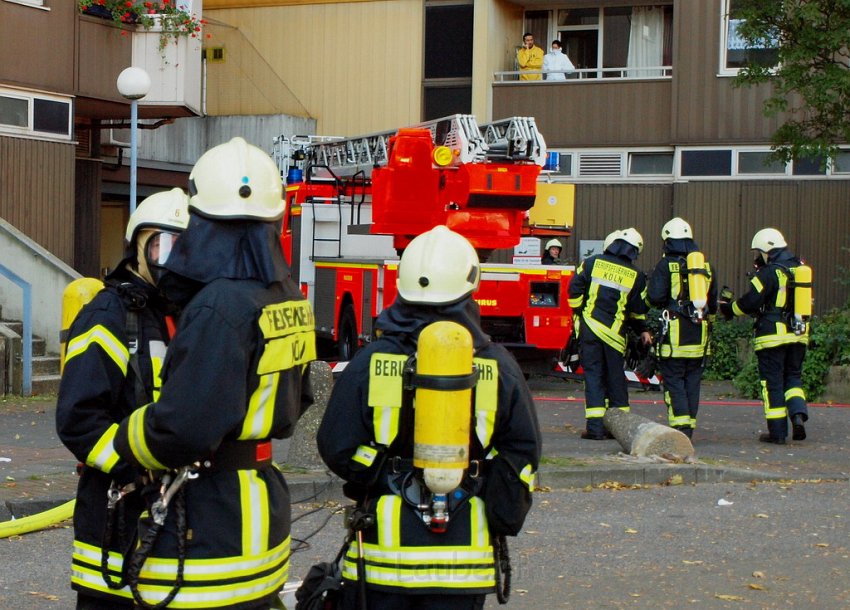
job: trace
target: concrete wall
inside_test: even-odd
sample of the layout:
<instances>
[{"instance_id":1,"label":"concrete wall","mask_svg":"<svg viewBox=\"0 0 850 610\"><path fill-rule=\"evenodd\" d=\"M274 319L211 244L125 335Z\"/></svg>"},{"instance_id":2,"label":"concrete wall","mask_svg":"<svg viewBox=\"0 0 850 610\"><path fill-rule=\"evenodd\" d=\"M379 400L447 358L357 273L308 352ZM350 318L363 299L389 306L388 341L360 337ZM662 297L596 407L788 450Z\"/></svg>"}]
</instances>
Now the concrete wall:
<instances>
[{"instance_id":1,"label":"concrete wall","mask_svg":"<svg viewBox=\"0 0 850 610\"><path fill-rule=\"evenodd\" d=\"M62 295L67 284L80 276L77 272L2 219L0 219L0 260L20 277L32 285L32 311L33 333L45 338L48 353L59 353L59 335L61 328ZM23 294L21 289L4 276L0 276L0 302L3 306L3 318L23 320Z\"/></svg>"}]
</instances>

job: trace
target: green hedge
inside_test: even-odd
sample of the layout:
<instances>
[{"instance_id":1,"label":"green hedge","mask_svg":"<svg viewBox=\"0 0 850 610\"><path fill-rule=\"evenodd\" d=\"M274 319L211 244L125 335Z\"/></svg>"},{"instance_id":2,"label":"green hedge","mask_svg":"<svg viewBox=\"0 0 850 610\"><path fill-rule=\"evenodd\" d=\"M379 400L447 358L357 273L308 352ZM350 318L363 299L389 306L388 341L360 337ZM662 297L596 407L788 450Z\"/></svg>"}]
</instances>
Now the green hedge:
<instances>
[{"instance_id":1,"label":"green hedge","mask_svg":"<svg viewBox=\"0 0 850 610\"><path fill-rule=\"evenodd\" d=\"M836 308L822 316L814 317L811 323L810 341L803 369L803 382L807 397L814 400L822 395L825 389L826 376L831 366L850 364L850 307ZM756 398L760 397L760 387L755 355L753 355L733 378L736 387L744 397Z\"/></svg>"}]
</instances>

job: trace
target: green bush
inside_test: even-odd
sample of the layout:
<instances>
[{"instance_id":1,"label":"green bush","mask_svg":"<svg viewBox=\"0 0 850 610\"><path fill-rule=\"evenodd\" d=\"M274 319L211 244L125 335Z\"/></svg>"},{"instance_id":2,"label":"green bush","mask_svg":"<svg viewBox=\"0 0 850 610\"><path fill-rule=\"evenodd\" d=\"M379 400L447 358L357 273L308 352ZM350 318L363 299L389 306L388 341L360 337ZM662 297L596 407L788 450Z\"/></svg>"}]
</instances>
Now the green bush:
<instances>
[{"instance_id":1,"label":"green bush","mask_svg":"<svg viewBox=\"0 0 850 610\"><path fill-rule=\"evenodd\" d=\"M742 357L740 339L749 339L752 335L752 320L740 319L729 321L719 318L713 323L710 341L710 353L704 375L704 379L715 380L732 380L741 369Z\"/></svg>"},{"instance_id":2,"label":"green bush","mask_svg":"<svg viewBox=\"0 0 850 610\"><path fill-rule=\"evenodd\" d=\"M808 399L816 399L822 395L825 389L826 376L831 366L850 364L850 307L836 308L823 316L813 317L811 324L810 342L803 368L803 384ZM750 398L760 398L760 386L755 355L753 356L734 378L735 386L743 396Z\"/></svg>"}]
</instances>

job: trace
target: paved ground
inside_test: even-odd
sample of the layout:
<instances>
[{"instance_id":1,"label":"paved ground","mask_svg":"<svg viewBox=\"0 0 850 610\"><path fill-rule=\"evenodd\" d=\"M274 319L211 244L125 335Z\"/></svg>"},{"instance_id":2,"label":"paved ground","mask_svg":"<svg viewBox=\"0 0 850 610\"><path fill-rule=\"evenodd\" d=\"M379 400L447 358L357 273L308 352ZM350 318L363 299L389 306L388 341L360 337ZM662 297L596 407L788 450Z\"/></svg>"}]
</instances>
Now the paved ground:
<instances>
[{"instance_id":1,"label":"paved ground","mask_svg":"<svg viewBox=\"0 0 850 610\"><path fill-rule=\"evenodd\" d=\"M847 405L813 405L808 426L809 439L780 446L757 443L757 436L765 429L759 403L738 399L729 383L706 382L694 445L700 462L696 465L662 465L642 463L623 455L617 441L585 441L578 438L584 422L581 384L573 381L540 377L531 380L544 440L544 453L540 481L543 486L562 489L596 486L612 480L627 484L660 483L679 473L684 483L758 479L847 479L850 475L850 410ZM76 484L74 459L58 440L54 428L55 401L49 397L42 399L7 399L0 402L0 520L42 510L44 506L72 498ZM664 424L667 418L661 392L635 389L631 393L632 411ZM328 481L325 473L300 471L287 474L296 496ZM275 458L285 462L288 443L280 442L275 445Z\"/></svg>"}]
</instances>

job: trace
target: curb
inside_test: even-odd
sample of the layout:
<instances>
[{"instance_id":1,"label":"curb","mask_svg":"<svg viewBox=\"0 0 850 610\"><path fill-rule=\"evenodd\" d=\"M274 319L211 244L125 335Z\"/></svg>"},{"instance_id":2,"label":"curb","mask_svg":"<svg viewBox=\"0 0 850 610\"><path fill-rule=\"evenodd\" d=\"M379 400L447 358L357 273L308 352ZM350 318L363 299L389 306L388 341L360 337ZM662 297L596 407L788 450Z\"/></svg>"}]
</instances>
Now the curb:
<instances>
[{"instance_id":1,"label":"curb","mask_svg":"<svg viewBox=\"0 0 850 610\"><path fill-rule=\"evenodd\" d=\"M672 485L819 480L849 482L850 477L836 474L797 476L735 467L721 467L703 464L641 464L637 465L614 465L607 467L542 468L538 473L538 485L549 490L563 490L595 488L608 482L627 486L636 485ZM330 500L341 502L348 501L342 491L342 480L326 472L310 472L306 473L285 473L293 505L308 502L322 502ZM0 522L26 517L52 509L71 500L73 496L58 495L32 499L8 500L0 505ZM673 479L678 475L682 480Z\"/></svg>"}]
</instances>

